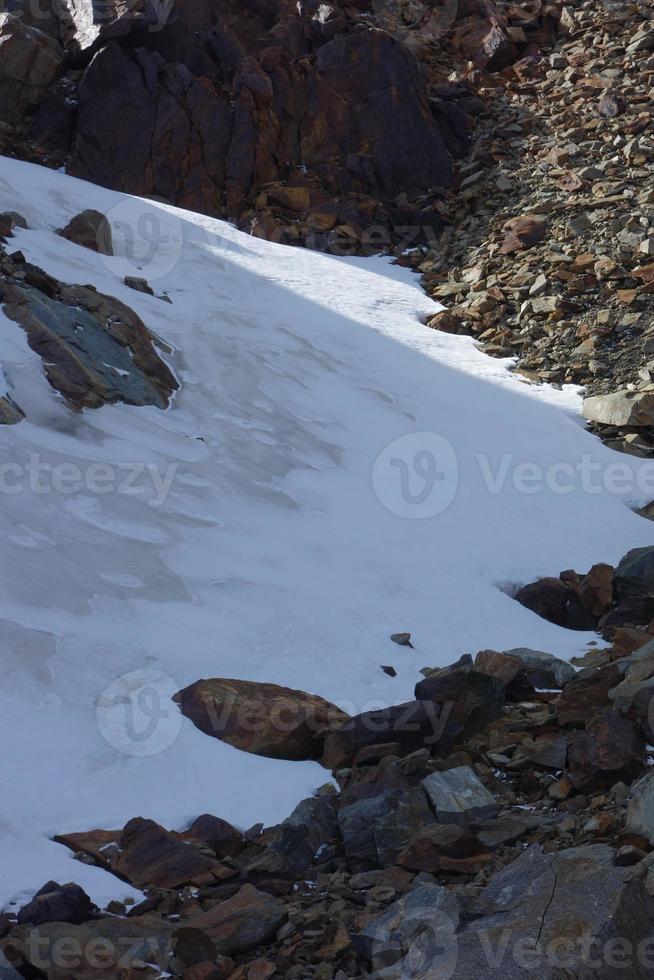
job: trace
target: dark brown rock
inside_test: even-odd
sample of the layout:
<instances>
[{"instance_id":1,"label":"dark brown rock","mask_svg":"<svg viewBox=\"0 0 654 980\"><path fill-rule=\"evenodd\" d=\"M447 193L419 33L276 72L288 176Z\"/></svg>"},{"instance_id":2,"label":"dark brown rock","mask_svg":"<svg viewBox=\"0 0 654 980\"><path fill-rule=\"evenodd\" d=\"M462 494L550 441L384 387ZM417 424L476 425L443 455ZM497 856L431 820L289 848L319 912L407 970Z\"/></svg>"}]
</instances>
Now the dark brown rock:
<instances>
[{"instance_id":1,"label":"dark brown rock","mask_svg":"<svg viewBox=\"0 0 654 980\"><path fill-rule=\"evenodd\" d=\"M38 104L61 69L65 56L61 47L55 39L34 27L29 26L9 13L0 13L0 46L2 53L0 60L0 116L5 123L17 123L27 111Z\"/></svg>"},{"instance_id":2,"label":"dark brown rock","mask_svg":"<svg viewBox=\"0 0 654 980\"><path fill-rule=\"evenodd\" d=\"M619 781L629 783L644 770L646 762L645 741L635 724L614 710L608 710L593 720L583 732L572 732L568 754L568 774L575 788L581 792L608 788Z\"/></svg>"},{"instance_id":3,"label":"dark brown rock","mask_svg":"<svg viewBox=\"0 0 654 980\"><path fill-rule=\"evenodd\" d=\"M51 881L46 884L36 893L31 901L19 909L17 918L18 924L36 926L48 922L56 922L81 923L92 918L94 907L89 897L78 885L71 883L61 885Z\"/></svg>"},{"instance_id":4,"label":"dark brown rock","mask_svg":"<svg viewBox=\"0 0 654 980\"><path fill-rule=\"evenodd\" d=\"M594 629L597 624L597 618L589 613L582 605L577 593L560 579L552 578L544 578L523 587L515 596L516 600L543 618L565 628L585 631Z\"/></svg>"},{"instance_id":5,"label":"dark brown rock","mask_svg":"<svg viewBox=\"0 0 654 980\"><path fill-rule=\"evenodd\" d=\"M201 731L243 750L268 757L294 760L317 759L322 755L325 736L329 726L346 721L347 715L335 706L317 696L275 685L230 679L205 679L197 682L175 695L174 699L182 711Z\"/></svg>"},{"instance_id":6,"label":"dark brown rock","mask_svg":"<svg viewBox=\"0 0 654 980\"><path fill-rule=\"evenodd\" d=\"M110 224L106 216L96 210L86 210L75 216L69 222L59 233L63 237L71 242L105 255L113 255L112 233Z\"/></svg>"},{"instance_id":7,"label":"dark brown rock","mask_svg":"<svg viewBox=\"0 0 654 980\"><path fill-rule=\"evenodd\" d=\"M218 904L208 911L189 920L188 927L205 933L213 942L217 953L224 956L233 956L247 952L268 942L287 918L285 906L277 899L258 890L250 885L244 885L234 897Z\"/></svg>"}]
</instances>

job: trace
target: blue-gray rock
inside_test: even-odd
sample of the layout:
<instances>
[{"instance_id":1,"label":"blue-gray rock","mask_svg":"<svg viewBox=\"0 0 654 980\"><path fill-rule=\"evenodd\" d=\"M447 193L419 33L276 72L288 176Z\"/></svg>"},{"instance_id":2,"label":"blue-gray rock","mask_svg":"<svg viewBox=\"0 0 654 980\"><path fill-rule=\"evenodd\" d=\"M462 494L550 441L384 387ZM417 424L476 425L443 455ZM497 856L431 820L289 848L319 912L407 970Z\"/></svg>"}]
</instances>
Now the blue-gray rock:
<instances>
[{"instance_id":1,"label":"blue-gray rock","mask_svg":"<svg viewBox=\"0 0 654 980\"><path fill-rule=\"evenodd\" d=\"M626 819L626 828L629 832L642 835L649 839L650 843L654 844L654 772L649 772L630 788Z\"/></svg>"},{"instance_id":2,"label":"blue-gray rock","mask_svg":"<svg viewBox=\"0 0 654 980\"><path fill-rule=\"evenodd\" d=\"M470 767L464 766L430 774L421 783L438 822L454 824L466 827L476 821L487 820L496 816L497 806L495 799L482 783Z\"/></svg>"}]
</instances>

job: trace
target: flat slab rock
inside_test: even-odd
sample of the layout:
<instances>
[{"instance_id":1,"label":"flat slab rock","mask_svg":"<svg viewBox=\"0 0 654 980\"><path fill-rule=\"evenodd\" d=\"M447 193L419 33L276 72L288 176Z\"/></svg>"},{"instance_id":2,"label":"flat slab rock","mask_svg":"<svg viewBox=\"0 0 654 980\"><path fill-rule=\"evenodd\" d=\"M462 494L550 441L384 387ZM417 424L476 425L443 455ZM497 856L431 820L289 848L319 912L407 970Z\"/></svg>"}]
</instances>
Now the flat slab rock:
<instances>
[{"instance_id":1,"label":"flat slab rock","mask_svg":"<svg viewBox=\"0 0 654 980\"><path fill-rule=\"evenodd\" d=\"M214 944L217 953L224 956L231 956L243 953L269 941L286 920L287 912L284 903L246 883L232 898L218 904L207 912L188 920L186 924L188 928L204 932Z\"/></svg>"},{"instance_id":2,"label":"flat slab rock","mask_svg":"<svg viewBox=\"0 0 654 980\"><path fill-rule=\"evenodd\" d=\"M421 784L436 816L437 822L454 824L465 827L476 821L488 820L496 816L497 804L495 799L482 783L470 767L463 766L432 774L423 779Z\"/></svg>"},{"instance_id":3,"label":"flat slab rock","mask_svg":"<svg viewBox=\"0 0 654 980\"><path fill-rule=\"evenodd\" d=\"M178 388L177 380L154 348L154 338L134 311L116 299L102 294L87 286L66 286L37 269L28 266L25 285L6 280L0 282L4 313L25 330L30 347L42 358L46 375L51 385L63 395L70 407L79 410L119 402L135 405L151 405L167 408L171 394Z\"/></svg>"},{"instance_id":4,"label":"flat slab rock","mask_svg":"<svg viewBox=\"0 0 654 980\"><path fill-rule=\"evenodd\" d=\"M138 888L150 886L165 888L177 888L185 885L206 886L220 882L225 877L223 865L217 860L186 844L176 835L166 830L154 821L134 817L121 832L98 830L87 833L56 836L55 841L69 847L76 853L84 853L94 858L97 863Z\"/></svg>"},{"instance_id":5,"label":"flat slab rock","mask_svg":"<svg viewBox=\"0 0 654 980\"><path fill-rule=\"evenodd\" d=\"M573 976L577 980L614 980L617 974L642 979L654 977L654 964L651 954L651 925L654 913L654 898L647 893L644 882L629 869L614 866L615 850L607 845L595 844L546 855L538 845L530 846L517 860L497 873L477 900L472 900L463 912L455 896L440 886L415 883L409 892L366 926L356 941L361 953L370 957L376 978L445 976L453 980L521 980L525 977L555 980ZM616 969L618 951L622 970Z\"/></svg>"},{"instance_id":6,"label":"flat slab rock","mask_svg":"<svg viewBox=\"0 0 654 980\"><path fill-rule=\"evenodd\" d=\"M176 694L173 699L179 705L182 712L203 732L242 750L266 757L293 760L319 759L323 752L324 740L328 727L345 721L348 716L334 705L315 695L271 684L231 679L201 679Z\"/></svg>"}]
</instances>

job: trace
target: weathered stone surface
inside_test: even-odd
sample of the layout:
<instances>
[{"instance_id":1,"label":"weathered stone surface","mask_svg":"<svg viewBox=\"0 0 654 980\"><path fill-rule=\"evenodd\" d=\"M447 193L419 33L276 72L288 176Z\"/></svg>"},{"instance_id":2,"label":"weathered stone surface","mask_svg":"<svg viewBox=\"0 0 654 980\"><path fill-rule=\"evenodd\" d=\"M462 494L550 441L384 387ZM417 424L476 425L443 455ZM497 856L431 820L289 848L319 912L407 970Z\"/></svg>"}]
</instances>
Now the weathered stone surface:
<instances>
[{"instance_id":1,"label":"weathered stone surface","mask_svg":"<svg viewBox=\"0 0 654 980\"><path fill-rule=\"evenodd\" d=\"M435 824L418 832L396 859L397 864L410 870L433 873L442 872L465 873L474 873L487 864L491 859L488 851L480 842L476 835L463 827L447 824Z\"/></svg>"},{"instance_id":2,"label":"weathered stone surface","mask_svg":"<svg viewBox=\"0 0 654 980\"><path fill-rule=\"evenodd\" d=\"M635 594L654 593L654 547L649 546L630 550L621 560L615 570L614 577L615 590L620 599Z\"/></svg>"},{"instance_id":3,"label":"weathered stone surface","mask_svg":"<svg viewBox=\"0 0 654 980\"><path fill-rule=\"evenodd\" d=\"M580 583L578 589L579 598L583 607L593 616L599 618L610 609L613 601L613 567L605 563L599 563L594 565Z\"/></svg>"},{"instance_id":4,"label":"weathered stone surface","mask_svg":"<svg viewBox=\"0 0 654 980\"><path fill-rule=\"evenodd\" d=\"M576 592L558 578L543 578L520 589L514 598L524 606L543 618L565 628L585 631L594 629L597 623L597 619L584 609Z\"/></svg>"},{"instance_id":5,"label":"weathered stone surface","mask_svg":"<svg viewBox=\"0 0 654 980\"><path fill-rule=\"evenodd\" d=\"M556 703L559 722L566 726L583 726L589 722L606 708L611 706L609 691L619 683L622 675L619 667L615 664L610 663L600 668L589 667L580 671L564 686L563 691Z\"/></svg>"},{"instance_id":6,"label":"weathered stone surface","mask_svg":"<svg viewBox=\"0 0 654 980\"><path fill-rule=\"evenodd\" d=\"M50 881L37 892L30 902L20 908L17 918L18 924L36 926L48 922L63 922L79 924L91 918L94 906L86 893L78 885L71 883L61 885L55 882Z\"/></svg>"},{"instance_id":7,"label":"weathered stone surface","mask_svg":"<svg viewBox=\"0 0 654 980\"><path fill-rule=\"evenodd\" d=\"M181 833L180 837L185 840L203 844L212 849L219 859L239 852L244 847L244 839L242 834L228 822L210 814L203 814L196 819L187 830Z\"/></svg>"},{"instance_id":8,"label":"weathered stone surface","mask_svg":"<svg viewBox=\"0 0 654 980\"><path fill-rule=\"evenodd\" d=\"M438 884L421 882L415 884L405 895L369 923L356 938L356 947L362 955L371 961L375 976L392 978L406 976L422 977L437 976L450 977L457 961L457 942L456 933L461 917L461 903L457 895Z\"/></svg>"},{"instance_id":9,"label":"weathered stone surface","mask_svg":"<svg viewBox=\"0 0 654 980\"><path fill-rule=\"evenodd\" d=\"M392 743L399 747L399 754L405 754L415 748L423 747L427 739L430 745L437 746L441 744L452 745L448 727L449 715L440 711L431 701L418 700L363 713L352 717L331 729L326 738L322 762L328 769L337 769L350 763L356 755L365 749L377 745Z\"/></svg>"},{"instance_id":10,"label":"weathered stone surface","mask_svg":"<svg viewBox=\"0 0 654 980\"><path fill-rule=\"evenodd\" d=\"M25 24L18 18L8 13L0 13L0 116L4 122L15 123L20 119L25 111L38 104L61 68L65 55L57 41L41 31Z\"/></svg>"},{"instance_id":11,"label":"weathered stone surface","mask_svg":"<svg viewBox=\"0 0 654 980\"><path fill-rule=\"evenodd\" d=\"M626 828L629 832L645 836L654 846L654 772L650 772L631 787L626 818Z\"/></svg>"},{"instance_id":12,"label":"weathered stone surface","mask_svg":"<svg viewBox=\"0 0 654 980\"><path fill-rule=\"evenodd\" d=\"M8 394L0 397L0 425L13 425L23 420L25 416L23 412Z\"/></svg>"},{"instance_id":13,"label":"weathered stone surface","mask_svg":"<svg viewBox=\"0 0 654 980\"><path fill-rule=\"evenodd\" d=\"M112 233L111 226L106 216L96 210L86 210L72 218L66 226L60 230L59 234L64 238L79 245L105 255L113 255Z\"/></svg>"},{"instance_id":14,"label":"weathered stone surface","mask_svg":"<svg viewBox=\"0 0 654 980\"><path fill-rule=\"evenodd\" d=\"M577 791L598 790L609 787L620 781L629 783L644 769L646 762L645 741L633 722L623 717L615 710L607 710L588 724L585 731L572 732L568 753L568 775Z\"/></svg>"},{"instance_id":15,"label":"weathered stone surface","mask_svg":"<svg viewBox=\"0 0 654 980\"><path fill-rule=\"evenodd\" d=\"M167 407L170 395L178 386L172 373L155 350L152 336L137 315L126 305L87 286L64 286L36 269L28 268L24 285L0 281L4 312L25 330L31 348L42 357L48 382L76 409L96 408L104 404L122 401L128 404Z\"/></svg>"},{"instance_id":16,"label":"weathered stone surface","mask_svg":"<svg viewBox=\"0 0 654 980\"><path fill-rule=\"evenodd\" d=\"M576 676L576 672L572 665L551 654L526 648L514 648L503 652L508 656L518 659L524 666L527 678L534 687L539 688L552 689L561 688L570 680Z\"/></svg>"},{"instance_id":17,"label":"weathered stone surface","mask_svg":"<svg viewBox=\"0 0 654 980\"><path fill-rule=\"evenodd\" d=\"M482 976L491 980L517 980L532 972L546 980L558 980L561 976L561 951L565 949L565 970L581 980L608 980L616 975L614 961L607 953L612 939L625 945L633 952L650 933L651 918L654 913L654 900L646 891L643 880L631 875L629 869L614 866L614 849L606 845L596 844L545 855L537 845L532 846L518 859L495 875L474 906L474 917L456 935L457 957L456 968L449 975L456 980ZM651 976L651 970L634 952L629 961L629 974L637 979ZM591 964L588 957L589 947L596 953ZM489 956L489 950L496 950L496 956Z\"/></svg>"},{"instance_id":18,"label":"weathered stone surface","mask_svg":"<svg viewBox=\"0 0 654 980\"><path fill-rule=\"evenodd\" d=\"M70 848L75 852L89 855L97 863L140 888L149 886L172 888L188 885L200 886L213 884L223 879L222 866L219 861L184 842L185 834L175 835L151 820L135 817L120 831L97 830L84 833L57 836L54 840Z\"/></svg>"},{"instance_id":19,"label":"weathered stone surface","mask_svg":"<svg viewBox=\"0 0 654 980\"><path fill-rule=\"evenodd\" d=\"M434 823L434 816L421 789L417 787L408 790L385 793L374 797L360 800L340 809L337 816L350 868L355 873L393 864L400 852L404 850L414 835L425 827Z\"/></svg>"},{"instance_id":20,"label":"weathered stone surface","mask_svg":"<svg viewBox=\"0 0 654 980\"><path fill-rule=\"evenodd\" d=\"M466 664L450 672L446 671L433 673L417 684L415 690L415 698L430 701L439 706L447 723L447 729L455 738L470 737L480 731L501 716L506 694L505 686L499 678L478 672Z\"/></svg>"},{"instance_id":21,"label":"weathered stone surface","mask_svg":"<svg viewBox=\"0 0 654 980\"><path fill-rule=\"evenodd\" d=\"M434 773L422 780L422 786L439 823L451 824L466 827L475 822L495 817L497 810L496 800L479 779L470 767L462 766L439 773Z\"/></svg>"},{"instance_id":22,"label":"weathered stone surface","mask_svg":"<svg viewBox=\"0 0 654 980\"><path fill-rule=\"evenodd\" d=\"M268 942L287 918L287 913L283 904L276 898L260 891L250 885L244 885L232 898L218 904L207 912L188 920L188 927L204 932L213 942L217 953L224 956L232 956L246 952Z\"/></svg>"},{"instance_id":23,"label":"weathered stone surface","mask_svg":"<svg viewBox=\"0 0 654 980\"><path fill-rule=\"evenodd\" d=\"M606 394L591 396L584 399L582 409L584 417L590 421L613 426L632 426L637 427L654 425L654 388L651 387L642 391L636 391L624 390Z\"/></svg>"},{"instance_id":24,"label":"weathered stone surface","mask_svg":"<svg viewBox=\"0 0 654 980\"><path fill-rule=\"evenodd\" d=\"M329 859L340 836L336 812L336 799L332 796L319 796L302 801L281 824L267 832L263 847L257 848L257 841L241 858L248 872L265 872L272 875L293 880L301 879L312 865L318 865Z\"/></svg>"},{"instance_id":25,"label":"weathered stone surface","mask_svg":"<svg viewBox=\"0 0 654 980\"><path fill-rule=\"evenodd\" d=\"M327 727L345 721L348 716L335 706L317 696L271 684L229 679L202 679L173 696L182 712L202 731L245 751L273 758L296 760L321 758Z\"/></svg>"}]
</instances>

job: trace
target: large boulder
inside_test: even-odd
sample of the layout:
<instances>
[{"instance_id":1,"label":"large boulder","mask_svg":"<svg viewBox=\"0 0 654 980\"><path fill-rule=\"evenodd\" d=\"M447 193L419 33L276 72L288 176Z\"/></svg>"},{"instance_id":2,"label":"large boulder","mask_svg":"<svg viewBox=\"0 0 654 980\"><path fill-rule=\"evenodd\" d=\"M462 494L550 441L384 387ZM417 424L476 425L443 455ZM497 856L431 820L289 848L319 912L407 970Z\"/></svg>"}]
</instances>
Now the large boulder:
<instances>
[{"instance_id":1,"label":"large boulder","mask_svg":"<svg viewBox=\"0 0 654 980\"><path fill-rule=\"evenodd\" d=\"M0 13L0 117L3 122L17 123L27 111L39 104L60 70L65 59L65 53L56 40L45 33L22 22L19 18L7 13Z\"/></svg>"},{"instance_id":2,"label":"large boulder","mask_svg":"<svg viewBox=\"0 0 654 980\"><path fill-rule=\"evenodd\" d=\"M86 210L74 216L64 228L59 232L65 239L102 254L112 255L113 253L111 225L105 215L95 210Z\"/></svg>"},{"instance_id":3,"label":"large boulder","mask_svg":"<svg viewBox=\"0 0 654 980\"><path fill-rule=\"evenodd\" d=\"M439 707L443 720L447 719L447 730L456 739L470 738L501 717L506 699L506 686L499 677L477 671L465 663L453 670L446 669L431 673L423 680L417 683L415 690L415 697L430 702Z\"/></svg>"},{"instance_id":4,"label":"large boulder","mask_svg":"<svg viewBox=\"0 0 654 980\"><path fill-rule=\"evenodd\" d=\"M520 589L515 597L518 602L543 618L559 626L575 630L594 630L598 619L585 609L577 593L560 579L548 577L529 584Z\"/></svg>"},{"instance_id":5,"label":"large boulder","mask_svg":"<svg viewBox=\"0 0 654 980\"><path fill-rule=\"evenodd\" d=\"M654 385L637 391L622 390L608 394L591 396L584 399L582 408L583 416L589 421L606 425L636 427L650 426L654 425Z\"/></svg>"},{"instance_id":6,"label":"large boulder","mask_svg":"<svg viewBox=\"0 0 654 980\"><path fill-rule=\"evenodd\" d=\"M177 888L186 885L202 886L214 884L221 880L222 866L219 861L185 842L185 834L177 835L168 831L152 820L140 818L131 819L122 831L107 831L101 830L56 836L55 841L68 847L78 856L83 855L137 887Z\"/></svg>"},{"instance_id":7,"label":"large boulder","mask_svg":"<svg viewBox=\"0 0 654 980\"><path fill-rule=\"evenodd\" d=\"M115 298L99 293L91 286L65 286L36 268L26 266L24 283L0 280L0 293L5 314L25 330L30 347L42 358L47 378L51 385L62 394L71 407L78 410L119 402L135 405L153 405L162 409L167 407L171 393L178 388L177 380L154 348L154 338L134 311Z\"/></svg>"},{"instance_id":8,"label":"large boulder","mask_svg":"<svg viewBox=\"0 0 654 980\"><path fill-rule=\"evenodd\" d=\"M645 887L644 876L634 875L630 869L614 866L615 851L607 845L598 844L545 854L537 844L528 848L519 858L495 874L479 897L462 910L459 897L441 886L417 881L407 894L369 922L355 940L358 951L372 962L374 976L391 978L441 976L457 980L482 977L486 980L521 980L525 977L558 980L568 976L583 980L614 980L618 959L627 976L640 980L653 977L649 948L654 900Z\"/></svg>"},{"instance_id":9,"label":"large boulder","mask_svg":"<svg viewBox=\"0 0 654 980\"><path fill-rule=\"evenodd\" d=\"M425 793L418 786L411 789L381 794L375 797L362 799L341 808L338 815L338 820L347 858L352 872L359 872L392 865L416 834L435 822L435 818L429 807Z\"/></svg>"},{"instance_id":10,"label":"large boulder","mask_svg":"<svg viewBox=\"0 0 654 980\"><path fill-rule=\"evenodd\" d=\"M631 549L621 560L615 570L614 577L614 585L617 596L620 600L633 595L654 594L654 546Z\"/></svg>"},{"instance_id":11,"label":"large boulder","mask_svg":"<svg viewBox=\"0 0 654 980\"><path fill-rule=\"evenodd\" d=\"M20 908L16 919L21 926L26 924L36 926L48 922L56 922L81 923L93 917L94 906L89 897L80 886L73 883L61 885L55 882L50 881L39 890L28 903Z\"/></svg>"},{"instance_id":12,"label":"large boulder","mask_svg":"<svg viewBox=\"0 0 654 980\"><path fill-rule=\"evenodd\" d=\"M361 751L377 745L391 745L399 755L404 755L427 744L438 750L442 745L447 752L452 743L450 736L449 717L430 700L418 700L367 712L354 716L333 727L326 737L322 762L325 767L334 770L350 764Z\"/></svg>"},{"instance_id":13,"label":"large boulder","mask_svg":"<svg viewBox=\"0 0 654 980\"><path fill-rule=\"evenodd\" d=\"M614 866L614 848L598 844L546 854L536 844L494 876L470 911L474 916L457 935L458 957L452 980L467 980L471 977L483 977L487 980L516 980L535 975L545 980L559 980L564 976L573 976L580 980L608 980L615 977L615 960L610 952L616 943L629 950L629 976L635 978L652 977L652 968L638 953L639 944L650 938L654 900L647 892L644 881L632 875L630 870Z\"/></svg>"},{"instance_id":14,"label":"large boulder","mask_svg":"<svg viewBox=\"0 0 654 980\"><path fill-rule=\"evenodd\" d=\"M635 724L615 710L608 709L589 723L584 731L572 732L568 752L568 774L574 787L580 792L607 789L619 781L629 783L644 770L646 762L645 741Z\"/></svg>"},{"instance_id":15,"label":"large boulder","mask_svg":"<svg viewBox=\"0 0 654 980\"><path fill-rule=\"evenodd\" d=\"M242 750L267 757L294 760L319 759L323 752L325 737L329 726L346 721L348 716L334 705L315 695L271 684L231 679L201 679L176 694L173 699L180 706L181 712L206 734L226 742Z\"/></svg>"}]
</instances>

